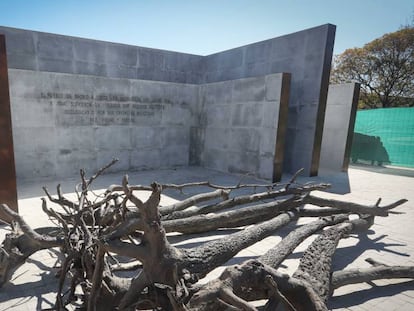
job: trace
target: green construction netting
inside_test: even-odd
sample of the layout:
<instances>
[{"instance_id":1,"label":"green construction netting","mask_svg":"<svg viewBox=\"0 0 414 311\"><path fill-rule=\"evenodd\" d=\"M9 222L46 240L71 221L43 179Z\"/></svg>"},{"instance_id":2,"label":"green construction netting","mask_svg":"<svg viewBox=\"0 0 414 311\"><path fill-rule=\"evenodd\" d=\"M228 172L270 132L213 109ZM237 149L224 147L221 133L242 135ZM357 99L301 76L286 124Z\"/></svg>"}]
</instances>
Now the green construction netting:
<instances>
[{"instance_id":1,"label":"green construction netting","mask_svg":"<svg viewBox=\"0 0 414 311\"><path fill-rule=\"evenodd\" d=\"M357 111L351 155L352 162L360 160L372 161L370 163L387 164L398 166L414 167L414 107L408 108L391 108L367 110Z\"/></svg>"}]
</instances>

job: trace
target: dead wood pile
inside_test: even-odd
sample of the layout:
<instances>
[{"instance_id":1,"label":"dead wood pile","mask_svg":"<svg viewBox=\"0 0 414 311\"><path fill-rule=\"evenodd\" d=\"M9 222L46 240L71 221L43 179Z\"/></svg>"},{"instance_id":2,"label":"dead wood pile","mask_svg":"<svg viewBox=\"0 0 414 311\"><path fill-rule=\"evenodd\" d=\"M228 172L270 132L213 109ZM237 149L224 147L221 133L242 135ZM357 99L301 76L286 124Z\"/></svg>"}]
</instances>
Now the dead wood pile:
<instances>
[{"instance_id":1,"label":"dead wood pile","mask_svg":"<svg viewBox=\"0 0 414 311\"><path fill-rule=\"evenodd\" d=\"M372 260L373 268L339 271L332 271L332 259L339 240L353 233L366 231L373 223L376 216L384 217L407 200L401 200L386 206L380 206L380 200L371 206L323 198L311 194L312 190L325 190L330 185L313 183L301 185L295 182L296 176L286 184L220 186L205 182L176 185L154 183L149 186L130 185L126 175L120 185L110 185L103 194L96 194L90 186L115 160L88 179L82 170L76 200L68 200L58 185L56 195L44 189L48 201L43 199L42 210L57 226L53 228L32 229L23 218L4 205L0 205L0 213L13 219L12 232L7 235L0 249L0 286L8 282L16 269L22 265L29 256L41 249L58 248L64 256L60 267L55 309L64 310L75 301L80 302L82 310L258 310L249 301L266 300L262 310L327 310L326 304L334 289L343 285L385 278L414 278L414 267L387 266ZM279 229L299 219L301 217L315 217L311 221L294 229L276 245L262 256L225 269L221 276L204 285L197 282L214 269L224 264L240 251L274 233ZM177 232L184 235L217 230L224 228L237 228L235 232L218 239L190 248L181 248L170 243L168 232ZM299 267L293 275L283 274L277 269L306 237L318 235L301 257ZM211 189L168 206L160 206L161 193L167 189L181 191L190 188ZM253 189L250 194L233 196L234 191L243 188ZM132 271L134 277L125 277L121 272L127 270ZM147 200L140 199L140 192L150 193ZM350 214L359 216L350 218Z\"/></svg>"}]
</instances>

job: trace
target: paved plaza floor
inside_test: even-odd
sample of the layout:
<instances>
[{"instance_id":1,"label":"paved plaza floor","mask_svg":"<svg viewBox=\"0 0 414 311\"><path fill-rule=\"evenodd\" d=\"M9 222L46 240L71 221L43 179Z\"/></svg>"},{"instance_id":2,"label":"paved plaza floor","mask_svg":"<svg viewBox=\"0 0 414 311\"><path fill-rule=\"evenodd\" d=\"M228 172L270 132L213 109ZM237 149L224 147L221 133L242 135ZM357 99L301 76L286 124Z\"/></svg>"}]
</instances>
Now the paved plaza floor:
<instances>
[{"instance_id":1,"label":"paved plaza floor","mask_svg":"<svg viewBox=\"0 0 414 311\"><path fill-rule=\"evenodd\" d=\"M388 217L377 217L374 224L366 234L354 235L340 241L334 260L333 269L340 270L357 267L370 267L364 260L370 257L389 265L414 265L414 171L388 168L375 168L364 166L353 166L345 173L312 178L299 178L300 182L313 181L327 181L334 185L332 191L337 193L317 192L320 196L336 198L367 204L375 204L378 198L382 198L381 204L387 204L405 197L409 201L395 210L402 214L392 214ZM11 281L0 290L0 311L9 310L38 310L52 307L55 301L55 292L58 280L54 276L59 259L57 250L44 250L36 253L29 258L26 263L15 272ZM329 308L333 310L414 310L414 281L394 279L345 286L335 291L329 303ZM179 183L208 180L217 184L226 185L256 181L253 179L237 175L227 174L195 167L173 170L162 170L130 173L130 184L148 184L154 181L162 183ZM43 194L41 187L46 185L52 192L59 181L64 192L73 192L77 179L70 178L63 180L44 180L33 182L20 182L18 186L20 213L32 227L48 226L50 223L41 210L40 198ZM295 224L293 224L242 251L225 265L237 263L263 254L291 230ZM300 256L314 237L310 237L302 243L284 263L280 270L291 274L296 269ZM192 245L220 237L228 232L224 230L215 233L192 235L183 242L176 238L171 239L178 245ZM104 188L112 184L121 182L122 174L107 174L98 179L95 184L95 189ZM192 194L188 192L184 194L169 192L162 199L161 204L166 204ZM217 277L225 267L221 267L211 272L203 281ZM9 228L5 226L0 226L0 240L2 241Z\"/></svg>"}]
</instances>

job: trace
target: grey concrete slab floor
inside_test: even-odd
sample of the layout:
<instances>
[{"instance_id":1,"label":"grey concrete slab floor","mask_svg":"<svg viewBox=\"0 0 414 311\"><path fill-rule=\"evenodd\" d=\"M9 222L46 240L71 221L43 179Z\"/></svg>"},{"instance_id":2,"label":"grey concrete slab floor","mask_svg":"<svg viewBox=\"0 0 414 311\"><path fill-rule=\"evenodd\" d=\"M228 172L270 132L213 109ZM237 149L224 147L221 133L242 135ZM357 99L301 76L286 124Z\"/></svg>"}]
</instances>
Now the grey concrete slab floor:
<instances>
[{"instance_id":1,"label":"grey concrete slab floor","mask_svg":"<svg viewBox=\"0 0 414 311\"><path fill-rule=\"evenodd\" d=\"M400 174L389 174L383 170L366 169L353 165L347 173L311 178L300 177L299 181L327 181L333 184L333 193L317 191L318 195L329 198L335 198L373 205L381 196L383 205L405 197L409 201L395 210L404 214L392 214L388 217L376 217L375 223L366 234L352 235L340 241L333 263L333 270L340 270L358 267L370 267L364 260L369 257L390 265L414 265L414 177L408 173ZM55 276L59 262L59 251L52 249L37 252L28 259L26 263L15 272L11 281L0 289L0 310L36 310L53 307L58 280ZM328 306L333 310L414 310L414 281L392 279L345 286L335 291ZM223 173L196 167L187 167L174 170L164 170L137 172L130 173L130 183L147 185L154 181L162 183L179 183L208 180L221 185L231 185L239 183L264 182L250 177ZM40 198L43 194L41 187L45 185L54 194L57 183L62 183L63 193L72 193L77 180L75 177L62 180L42 180L18 182L18 188L20 213L33 228L50 225L50 221L44 215L41 210ZM241 251L232 259L225 266L262 255L298 224L288 226L259 242ZM182 247L190 247L208 240L216 239L235 230L221 230L214 233L191 235L184 239L177 235L172 234L170 238L175 245ZM313 240L314 235L303 242L283 264L279 270L288 273L293 273L297 267L301 254ZM119 184L123 174L106 174L96 180L93 188L97 191L115 183ZM167 191L160 202L162 206L191 195L196 189L192 189L181 193L174 191ZM200 282L205 282L218 276L225 267L219 267ZM0 240L2 241L9 228L5 226L0 226ZM304 219L300 223L310 220Z\"/></svg>"}]
</instances>

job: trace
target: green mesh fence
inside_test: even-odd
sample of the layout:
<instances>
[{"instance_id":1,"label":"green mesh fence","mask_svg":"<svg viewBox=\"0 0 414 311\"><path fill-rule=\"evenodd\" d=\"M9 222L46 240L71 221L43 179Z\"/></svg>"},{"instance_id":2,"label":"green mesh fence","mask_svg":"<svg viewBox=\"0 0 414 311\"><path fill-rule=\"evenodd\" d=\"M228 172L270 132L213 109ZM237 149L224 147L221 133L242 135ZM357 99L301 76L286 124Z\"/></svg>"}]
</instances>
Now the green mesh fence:
<instances>
[{"instance_id":1,"label":"green mesh fence","mask_svg":"<svg viewBox=\"0 0 414 311\"><path fill-rule=\"evenodd\" d=\"M414 167L414 108L391 108L367 110L362 110L357 112L351 155L351 160L354 162L361 160L371 161L372 164L389 164L399 166Z\"/></svg>"}]
</instances>

